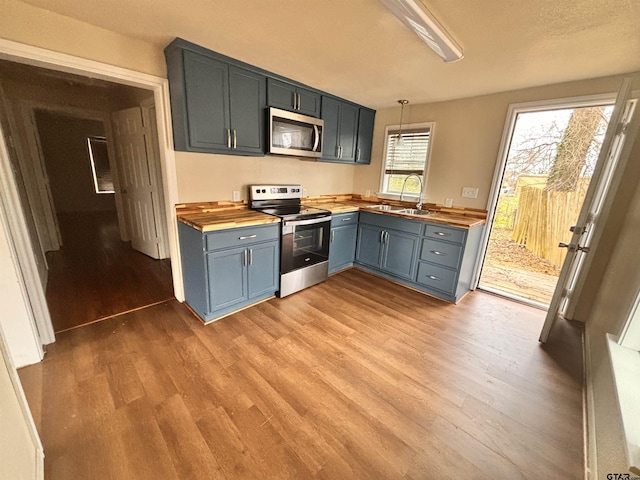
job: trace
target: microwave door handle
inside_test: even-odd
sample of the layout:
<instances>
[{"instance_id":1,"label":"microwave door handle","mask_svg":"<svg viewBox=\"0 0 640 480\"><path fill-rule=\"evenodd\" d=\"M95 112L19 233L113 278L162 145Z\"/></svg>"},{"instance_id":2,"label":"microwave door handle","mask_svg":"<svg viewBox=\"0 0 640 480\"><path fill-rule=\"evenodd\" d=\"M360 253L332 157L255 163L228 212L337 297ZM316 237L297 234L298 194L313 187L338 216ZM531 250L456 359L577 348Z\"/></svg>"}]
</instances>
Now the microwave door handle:
<instances>
[{"instance_id":1,"label":"microwave door handle","mask_svg":"<svg viewBox=\"0 0 640 480\"><path fill-rule=\"evenodd\" d=\"M318 150L319 143L320 139L320 135L319 130L317 125L313 125L314 131L314 138L315 136L314 145L312 151L317 152Z\"/></svg>"}]
</instances>

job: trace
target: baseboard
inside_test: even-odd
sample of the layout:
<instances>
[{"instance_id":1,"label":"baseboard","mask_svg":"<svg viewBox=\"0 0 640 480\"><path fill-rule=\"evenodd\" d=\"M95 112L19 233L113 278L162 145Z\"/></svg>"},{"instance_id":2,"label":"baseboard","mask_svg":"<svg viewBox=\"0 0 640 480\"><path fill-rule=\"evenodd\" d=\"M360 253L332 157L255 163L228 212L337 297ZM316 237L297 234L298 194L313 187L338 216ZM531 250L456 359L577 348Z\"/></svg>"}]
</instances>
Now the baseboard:
<instances>
[{"instance_id":1,"label":"baseboard","mask_svg":"<svg viewBox=\"0 0 640 480\"><path fill-rule=\"evenodd\" d=\"M583 421L584 443L584 480L597 480L597 454L595 424L594 397L591 362L589 331L586 325L585 326L583 337L584 386L583 389Z\"/></svg>"}]
</instances>

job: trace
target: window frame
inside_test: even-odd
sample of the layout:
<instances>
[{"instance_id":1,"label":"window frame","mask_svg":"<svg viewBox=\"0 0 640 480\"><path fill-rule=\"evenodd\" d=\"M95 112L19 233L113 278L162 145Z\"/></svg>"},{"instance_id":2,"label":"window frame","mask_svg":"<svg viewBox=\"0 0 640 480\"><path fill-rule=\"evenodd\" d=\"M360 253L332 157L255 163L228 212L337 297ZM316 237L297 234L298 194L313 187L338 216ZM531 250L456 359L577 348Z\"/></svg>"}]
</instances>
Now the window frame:
<instances>
[{"instance_id":1,"label":"window frame","mask_svg":"<svg viewBox=\"0 0 640 480\"><path fill-rule=\"evenodd\" d=\"M107 141L106 137L93 135L87 137L87 142L89 157L91 168L92 177L94 189L94 193L99 194L115 194L115 182L113 182L113 172L111 169L111 162L109 162L109 167L112 178L113 190L101 190L100 187L96 170L93 148L92 142L99 142L104 143L106 149L108 149Z\"/></svg>"},{"instance_id":2,"label":"window frame","mask_svg":"<svg viewBox=\"0 0 640 480\"><path fill-rule=\"evenodd\" d=\"M417 201L426 201L426 195L429 172L431 164L431 159L436 122L421 122L419 123L402 124L402 130L429 129L429 140L422 178L422 190L421 195L417 195L409 193L404 193L403 200ZM401 125L386 125L383 143L383 154L381 164L379 183L379 189L377 195L378 198L392 200L399 200L401 195L399 194L384 192L385 174L388 150L388 139L390 131L399 130Z\"/></svg>"}]
</instances>

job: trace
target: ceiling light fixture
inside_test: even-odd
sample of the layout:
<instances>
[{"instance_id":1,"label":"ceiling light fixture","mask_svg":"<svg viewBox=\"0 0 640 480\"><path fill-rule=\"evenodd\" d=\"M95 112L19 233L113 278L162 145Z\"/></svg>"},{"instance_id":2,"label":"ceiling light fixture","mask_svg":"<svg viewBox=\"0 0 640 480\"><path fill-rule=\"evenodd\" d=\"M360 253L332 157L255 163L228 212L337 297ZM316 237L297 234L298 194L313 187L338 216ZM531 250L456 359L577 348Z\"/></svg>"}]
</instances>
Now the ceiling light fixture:
<instances>
[{"instance_id":1,"label":"ceiling light fixture","mask_svg":"<svg viewBox=\"0 0 640 480\"><path fill-rule=\"evenodd\" d=\"M462 49L444 28L426 8L420 0L380 0L380 2L408 27L437 54L446 62L451 62L459 60L464 57Z\"/></svg>"}]
</instances>

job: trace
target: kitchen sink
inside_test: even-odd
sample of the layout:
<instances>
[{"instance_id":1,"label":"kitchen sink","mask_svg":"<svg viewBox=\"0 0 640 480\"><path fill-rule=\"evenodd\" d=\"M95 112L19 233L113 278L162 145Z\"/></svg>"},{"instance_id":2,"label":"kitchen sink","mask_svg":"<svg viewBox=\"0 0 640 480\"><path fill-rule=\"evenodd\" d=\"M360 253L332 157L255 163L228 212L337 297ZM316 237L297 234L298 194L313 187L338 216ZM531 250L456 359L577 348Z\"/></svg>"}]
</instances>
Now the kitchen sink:
<instances>
[{"instance_id":1,"label":"kitchen sink","mask_svg":"<svg viewBox=\"0 0 640 480\"><path fill-rule=\"evenodd\" d=\"M396 213L409 215L422 216L426 216L435 214L437 212L435 212L428 210L420 210L411 208L407 208L394 212Z\"/></svg>"},{"instance_id":2,"label":"kitchen sink","mask_svg":"<svg viewBox=\"0 0 640 480\"><path fill-rule=\"evenodd\" d=\"M367 206L366 208L374 210L384 211L388 211L398 213L398 211L403 210L405 210L401 207L394 206L390 205L380 204L379 205Z\"/></svg>"}]
</instances>

